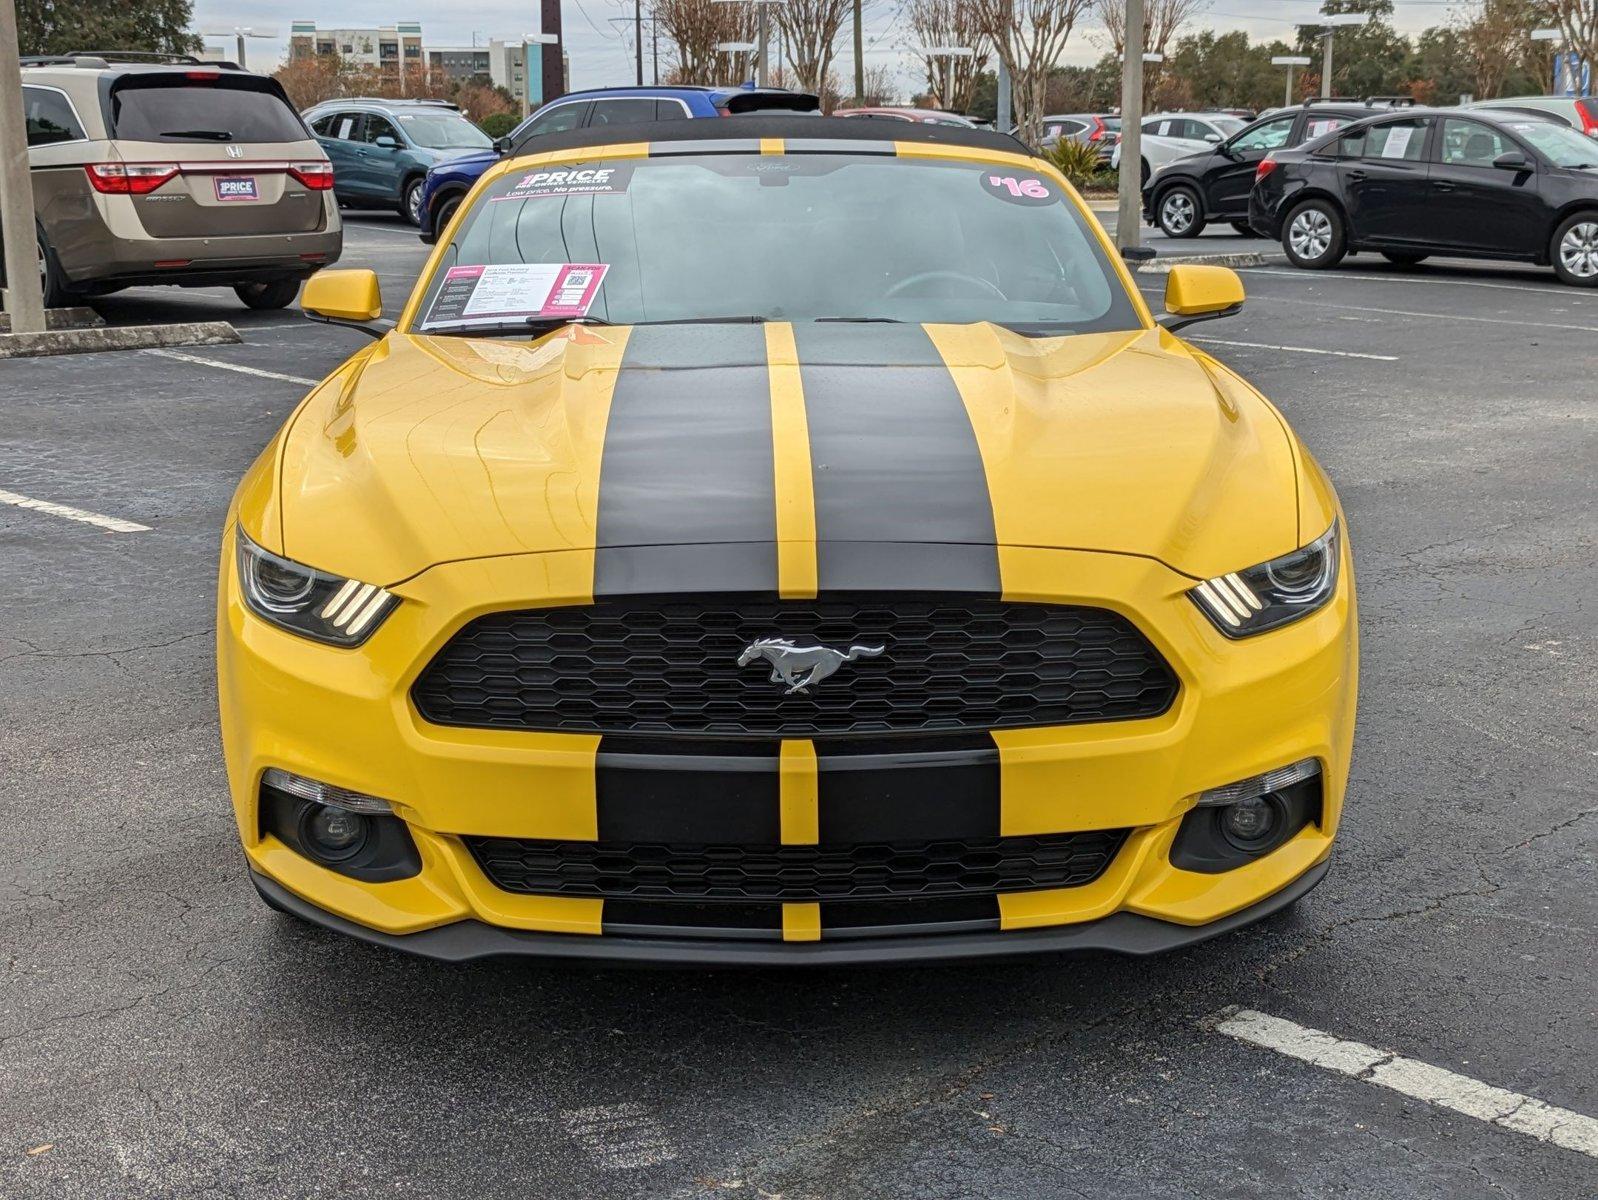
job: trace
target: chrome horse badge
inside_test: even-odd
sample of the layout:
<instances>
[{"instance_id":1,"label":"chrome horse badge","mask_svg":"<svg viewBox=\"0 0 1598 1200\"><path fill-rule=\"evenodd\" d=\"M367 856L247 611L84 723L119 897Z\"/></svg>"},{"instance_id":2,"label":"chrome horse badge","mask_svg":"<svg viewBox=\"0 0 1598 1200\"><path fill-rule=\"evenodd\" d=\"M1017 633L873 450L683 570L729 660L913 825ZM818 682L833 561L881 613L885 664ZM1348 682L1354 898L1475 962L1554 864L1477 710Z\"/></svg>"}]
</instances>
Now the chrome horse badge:
<instances>
[{"instance_id":1,"label":"chrome horse badge","mask_svg":"<svg viewBox=\"0 0 1598 1200\"><path fill-rule=\"evenodd\" d=\"M845 653L822 645L799 646L789 639L778 637L759 638L746 646L739 655L738 663L741 668L759 659L765 659L772 667L771 682L788 684L786 694L807 691L811 686L835 674L843 664L864 657L874 657L884 653L885 646L852 645Z\"/></svg>"}]
</instances>

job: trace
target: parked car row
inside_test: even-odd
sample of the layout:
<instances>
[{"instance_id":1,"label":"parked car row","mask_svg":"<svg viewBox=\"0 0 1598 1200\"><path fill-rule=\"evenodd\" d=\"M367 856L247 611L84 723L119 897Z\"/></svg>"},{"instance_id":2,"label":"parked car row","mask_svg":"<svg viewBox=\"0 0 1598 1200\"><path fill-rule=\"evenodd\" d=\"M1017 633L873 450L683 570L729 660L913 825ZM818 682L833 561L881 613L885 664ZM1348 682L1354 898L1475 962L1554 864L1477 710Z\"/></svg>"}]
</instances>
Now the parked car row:
<instances>
[{"instance_id":1,"label":"parked car row","mask_svg":"<svg viewBox=\"0 0 1598 1200\"><path fill-rule=\"evenodd\" d=\"M341 257L343 228L333 199L334 169L276 81L224 63L202 62L187 56L98 52L22 59L22 96L35 208L40 277L47 306L56 307L137 285L230 286L247 306L264 310L292 302L303 279Z\"/></svg>"}]
</instances>

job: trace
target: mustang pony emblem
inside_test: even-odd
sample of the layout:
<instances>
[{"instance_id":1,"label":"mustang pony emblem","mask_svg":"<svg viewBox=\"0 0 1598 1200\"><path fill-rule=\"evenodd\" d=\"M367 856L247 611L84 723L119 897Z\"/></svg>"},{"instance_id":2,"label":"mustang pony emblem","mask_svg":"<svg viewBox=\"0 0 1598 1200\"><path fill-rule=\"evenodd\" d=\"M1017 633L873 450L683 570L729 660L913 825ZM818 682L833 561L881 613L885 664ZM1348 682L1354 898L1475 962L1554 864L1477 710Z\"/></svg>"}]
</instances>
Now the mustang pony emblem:
<instances>
[{"instance_id":1,"label":"mustang pony emblem","mask_svg":"<svg viewBox=\"0 0 1598 1200\"><path fill-rule=\"evenodd\" d=\"M743 649L738 658L739 667L746 666L757 659L765 659L772 667L771 681L789 685L785 694L807 691L811 685L836 673L842 664L864 657L874 657L883 653L885 648L881 646L852 645L846 653L822 645L798 646L790 638L768 637L755 640Z\"/></svg>"}]
</instances>

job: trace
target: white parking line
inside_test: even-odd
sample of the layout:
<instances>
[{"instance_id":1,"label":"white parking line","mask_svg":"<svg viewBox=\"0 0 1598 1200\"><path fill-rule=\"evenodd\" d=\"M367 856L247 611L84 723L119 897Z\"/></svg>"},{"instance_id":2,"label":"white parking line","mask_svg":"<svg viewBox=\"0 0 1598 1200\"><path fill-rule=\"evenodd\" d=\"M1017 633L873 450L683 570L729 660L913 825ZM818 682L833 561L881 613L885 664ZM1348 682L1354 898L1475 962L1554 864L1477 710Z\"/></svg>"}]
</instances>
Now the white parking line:
<instances>
[{"instance_id":1,"label":"white parking line","mask_svg":"<svg viewBox=\"0 0 1598 1200\"><path fill-rule=\"evenodd\" d=\"M143 352L153 355L193 364L246 374L264 378L310 386L318 384L321 380L290 375L242 365L220 362L209 358L163 349L151 349Z\"/></svg>"},{"instance_id":2,"label":"white parking line","mask_svg":"<svg viewBox=\"0 0 1598 1200\"><path fill-rule=\"evenodd\" d=\"M1432 284L1530 292L1545 295L1554 295L1574 300L1592 299L1592 295L1555 283L1548 286L1499 283L1476 280L1459 279L1453 276L1435 275L1413 276L1369 273L1364 271L1317 272L1265 267L1267 268L1238 268L1251 274L1270 275L1292 278L1305 282L1349 281L1415 285Z\"/></svg>"},{"instance_id":3,"label":"white parking line","mask_svg":"<svg viewBox=\"0 0 1598 1200\"><path fill-rule=\"evenodd\" d=\"M112 517L73 507L36 499L0 489L0 503L89 524L114 532L149 532L151 527L124 519Z\"/></svg>"},{"instance_id":4,"label":"white parking line","mask_svg":"<svg viewBox=\"0 0 1598 1200\"><path fill-rule=\"evenodd\" d=\"M1187 340L1217 345L1244 348L1255 348L1298 353L1313 354L1387 362L1399 361L1396 356L1340 351L1325 349L1227 340L1209 337L1196 336Z\"/></svg>"},{"instance_id":5,"label":"white parking line","mask_svg":"<svg viewBox=\"0 0 1598 1200\"><path fill-rule=\"evenodd\" d=\"M1449 322L1481 323L1538 329L1598 333L1598 326L1564 324L1542 321L1470 316L1449 312L1431 312L1416 310L1401 310L1363 305L1337 304L1319 300L1272 296L1268 302L1272 304L1292 304L1329 309L1340 309L1369 313L1427 318Z\"/></svg>"},{"instance_id":6,"label":"white parking line","mask_svg":"<svg viewBox=\"0 0 1598 1200\"><path fill-rule=\"evenodd\" d=\"M1271 1050L1536 1139L1549 1144L1598 1158L1598 1120L1575 1112L1432 1065L1253 1010L1227 1010L1205 1023L1240 1041Z\"/></svg>"},{"instance_id":7,"label":"white parking line","mask_svg":"<svg viewBox=\"0 0 1598 1200\"><path fill-rule=\"evenodd\" d=\"M601 1168L611 1170L632 1170L673 1161L677 1156L660 1125L641 1102L628 1102L615 1105L599 1105L561 1111L560 1120L566 1130Z\"/></svg>"}]
</instances>

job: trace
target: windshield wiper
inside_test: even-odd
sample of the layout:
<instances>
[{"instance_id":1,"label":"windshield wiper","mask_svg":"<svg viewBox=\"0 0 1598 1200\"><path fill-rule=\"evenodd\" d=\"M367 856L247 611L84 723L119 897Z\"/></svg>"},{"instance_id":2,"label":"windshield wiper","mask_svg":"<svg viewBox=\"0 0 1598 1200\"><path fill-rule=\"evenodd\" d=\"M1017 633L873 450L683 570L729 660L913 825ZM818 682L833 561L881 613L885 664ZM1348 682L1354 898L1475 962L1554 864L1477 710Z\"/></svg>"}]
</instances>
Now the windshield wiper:
<instances>
[{"instance_id":1,"label":"windshield wiper","mask_svg":"<svg viewBox=\"0 0 1598 1200\"><path fill-rule=\"evenodd\" d=\"M897 324L905 322L900 319L876 316L829 316L815 318L816 323L892 323Z\"/></svg>"},{"instance_id":2,"label":"windshield wiper","mask_svg":"<svg viewBox=\"0 0 1598 1200\"><path fill-rule=\"evenodd\" d=\"M193 130L162 131L159 136L164 137L189 138L193 139L223 141L231 141L233 137L232 131L218 130L195 129Z\"/></svg>"},{"instance_id":3,"label":"windshield wiper","mask_svg":"<svg viewBox=\"0 0 1598 1200\"><path fill-rule=\"evenodd\" d=\"M421 327L416 332L427 335L496 336L506 334L520 334L534 336L568 325L606 326L612 323L597 317L559 318L530 316L518 321L504 321L484 324L464 321Z\"/></svg>"}]
</instances>

